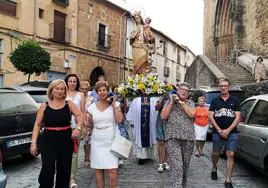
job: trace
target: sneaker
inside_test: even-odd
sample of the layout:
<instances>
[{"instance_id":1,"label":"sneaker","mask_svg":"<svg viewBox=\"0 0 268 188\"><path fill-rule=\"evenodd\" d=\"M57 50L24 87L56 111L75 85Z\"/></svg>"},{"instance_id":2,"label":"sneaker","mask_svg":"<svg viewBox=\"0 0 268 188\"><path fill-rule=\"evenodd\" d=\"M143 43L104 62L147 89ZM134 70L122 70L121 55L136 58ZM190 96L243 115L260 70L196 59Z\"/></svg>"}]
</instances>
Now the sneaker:
<instances>
[{"instance_id":1,"label":"sneaker","mask_svg":"<svg viewBox=\"0 0 268 188\"><path fill-rule=\"evenodd\" d=\"M224 182L226 188L233 188L233 186L231 182L226 182L225 180L225 184Z\"/></svg>"},{"instance_id":2,"label":"sneaker","mask_svg":"<svg viewBox=\"0 0 268 188\"><path fill-rule=\"evenodd\" d=\"M217 180L218 179L217 172L217 168L216 171L212 171L211 174L211 179L213 180Z\"/></svg>"},{"instance_id":3,"label":"sneaker","mask_svg":"<svg viewBox=\"0 0 268 188\"><path fill-rule=\"evenodd\" d=\"M163 164L158 164L158 169L157 169L159 173L163 172L164 168L163 169Z\"/></svg>"},{"instance_id":4,"label":"sneaker","mask_svg":"<svg viewBox=\"0 0 268 188\"><path fill-rule=\"evenodd\" d=\"M168 171L170 171L170 167L167 163L163 163L164 169Z\"/></svg>"},{"instance_id":5,"label":"sneaker","mask_svg":"<svg viewBox=\"0 0 268 188\"><path fill-rule=\"evenodd\" d=\"M71 188L77 188L78 186L75 182L75 180L71 180L70 187Z\"/></svg>"}]
</instances>

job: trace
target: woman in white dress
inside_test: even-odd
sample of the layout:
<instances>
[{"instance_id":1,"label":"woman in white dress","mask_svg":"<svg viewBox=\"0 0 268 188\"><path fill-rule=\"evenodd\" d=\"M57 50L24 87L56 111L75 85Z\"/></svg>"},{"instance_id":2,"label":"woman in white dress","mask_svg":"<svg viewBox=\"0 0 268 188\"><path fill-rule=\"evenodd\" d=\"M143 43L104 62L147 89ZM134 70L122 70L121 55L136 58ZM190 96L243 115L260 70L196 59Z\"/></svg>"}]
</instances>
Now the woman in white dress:
<instances>
[{"instance_id":1,"label":"woman in white dress","mask_svg":"<svg viewBox=\"0 0 268 188\"><path fill-rule=\"evenodd\" d=\"M123 114L120 108L119 104L114 97L112 104L109 104L107 100L109 90L108 83L104 81L98 81L95 86L96 91L99 97L99 101L89 106L88 109L89 116L88 117L88 123L93 124L93 130L91 140L91 150L90 154L91 164L91 168L95 169L96 177L96 183L98 188L105 188L104 170L107 170L109 181L110 188L116 188L117 182L117 171L118 167L119 159L110 152L112 144L114 139L115 133L115 127L117 123L123 121Z\"/></svg>"},{"instance_id":2,"label":"woman in white dress","mask_svg":"<svg viewBox=\"0 0 268 188\"><path fill-rule=\"evenodd\" d=\"M83 93L79 92L80 82L78 76L75 74L68 74L65 79L66 84L68 88L67 95L67 100L71 100L78 108L84 115L85 109L85 102ZM80 141L80 138L75 138L77 139L73 139L74 144L74 148L72 161L71 178L70 187L72 188L76 188L77 186L75 179L78 166L78 153ZM74 116L72 115L71 121L71 125L72 129L75 129L77 126L76 120Z\"/></svg>"}]
</instances>

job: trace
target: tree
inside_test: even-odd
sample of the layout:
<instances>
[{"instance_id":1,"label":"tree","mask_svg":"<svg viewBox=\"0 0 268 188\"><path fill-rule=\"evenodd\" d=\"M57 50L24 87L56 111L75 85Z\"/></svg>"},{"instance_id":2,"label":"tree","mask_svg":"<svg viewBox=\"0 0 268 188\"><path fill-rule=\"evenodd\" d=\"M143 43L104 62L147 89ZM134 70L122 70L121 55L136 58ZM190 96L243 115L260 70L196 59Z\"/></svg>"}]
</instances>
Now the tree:
<instances>
[{"instance_id":1,"label":"tree","mask_svg":"<svg viewBox=\"0 0 268 188\"><path fill-rule=\"evenodd\" d=\"M31 74L35 73L35 74L40 76L41 72L45 72L49 70L51 63L51 58L49 53L37 43L37 41L32 39L28 39L21 42L15 50L11 54L9 58L11 62L17 70L18 70L24 73L24 75L28 74L28 82L29 82Z\"/></svg>"}]
</instances>

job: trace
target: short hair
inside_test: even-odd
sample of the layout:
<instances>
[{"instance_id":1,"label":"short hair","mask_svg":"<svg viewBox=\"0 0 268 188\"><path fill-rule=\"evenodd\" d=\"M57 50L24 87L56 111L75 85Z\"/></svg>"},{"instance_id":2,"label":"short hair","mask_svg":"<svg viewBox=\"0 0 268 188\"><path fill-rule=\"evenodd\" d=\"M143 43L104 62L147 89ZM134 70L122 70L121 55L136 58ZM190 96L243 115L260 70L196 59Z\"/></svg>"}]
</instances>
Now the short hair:
<instances>
[{"instance_id":1,"label":"short hair","mask_svg":"<svg viewBox=\"0 0 268 188\"><path fill-rule=\"evenodd\" d=\"M78 91L79 91L80 85L79 77L75 74L68 74L65 78L64 80L67 86L68 89L68 81L70 77L75 77L77 80L77 84L75 90Z\"/></svg>"},{"instance_id":2,"label":"short hair","mask_svg":"<svg viewBox=\"0 0 268 188\"><path fill-rule=\"evenodd\" d=\"M202 99L205 100L207 98L204 96L199 96L198 99L198 101Z\"/></svg>"},{"instance_id":3,"label":"short hair","mask_svg":"<svg viewBox=\"0 0 268 188\"><path fill-rule=\"evenodd\" d=\"M102 87L104 86L107 90L108 91L109 91L109 87L108 82L104 81L98 81L95 85L95 90L98 94L98 90Z\"/></svg>"},{"instance_id":4,"label":"short hair","mask_svg":"<svg viewBox=\"0 0 268 188\"><path fill-rule=\"evenodd\" d=\"M257 63L260 58L263 63L263 58L260 56L259 56L256 61L257 61Z\"/></svg>"},{"instance_id":5,"label":"short hair","mask_svg":"<svg viewBox=\"0 0 268 188\"><path fill-rule=\"evenodd\" d=\"M60 84L64 84L65 88L64 97L65 100L67 96L67 90L68 88L64 80L60 79L57 79L53 81L49 84L47 91L47 95L48 99L53 100L52 90L58 85Z\"/></svg>"},{"instance_id":6,"label":"short hair","mask_svg":"<svg viewBox=\"0 0 268 188\"><path fill-rule=\"evenodd\" d=\"M105 75L99 75L98 78L98 82L100 78L104 78L104 80L106 80Z\"/></svg>"},{"instance_id":7,"label":"short hair","mask_svg":"<svg viewBox=\"0 0 268 188\"><path fill-rule=\"evenodd\" d=\"M90 85L88 81L81 81L80 86L80 88L83 84L84 85L89 88L90 88Z\"/></svg>"},{"instance_id":8,"label":"short hair","mask_svg":"<svg viewBox=\"0 0 268 188\"><path fill-rule=\"evenodd\" d=\"M221 78L218 80L218 84L219 86L222 81L228 82L229 85L231 85L231 83L229 79L227 78Z\"/></svg>"},{"instance_id":9,"label":"short hair","mask_svg":"<svg viewBox=\"0 0 268 188\"><path fill-rule=\"evenodd\" d=\"M182 82L184 83L179 83L178 86L178 88L183 87L188 87L186 88L190 89L190 84L186 82Z\"/></svg>"}]
</instances>

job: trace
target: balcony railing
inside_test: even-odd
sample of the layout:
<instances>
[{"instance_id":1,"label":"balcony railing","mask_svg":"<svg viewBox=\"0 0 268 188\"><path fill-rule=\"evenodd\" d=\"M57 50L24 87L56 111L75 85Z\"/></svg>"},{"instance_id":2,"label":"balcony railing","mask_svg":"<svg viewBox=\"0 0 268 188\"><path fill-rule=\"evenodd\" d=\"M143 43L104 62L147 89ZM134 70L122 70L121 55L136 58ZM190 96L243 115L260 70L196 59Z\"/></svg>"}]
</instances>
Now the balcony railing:
<instances>
[{"instance_id":1,"label":"balcony railing","mask_svg":"<svg viewBox=\"0 0 268 188\"><path fill-rule=\"evenodd\" d=\"M69 5L69 0L52 0L53 2L57 4L65 7Z\"/></svg>"},{"instance_id":2,"label":"balcony railing","mask_svg":"<svg viewBox=\"0 0 268 188\"><path fill-rule=\"evenodd\" d=\"M55 42L64 43L71 43L72 33L72 29L71 29L64 27L61 31L60 29L56 30L55 29L54 23L50 23L52 24L49 24L49 40L51 40Z\"/></svg>"},{"instance_id":3,"label":"balcony railing","mask_svg":"<svg viewBox=\"0 0 268 188\"><path fill-rule=\"evenodd\" d=\"M111 45L111 36L106 34L104 34L97 32L97 45L98 49L106 51L109 49L110 49Z\"/></svg>"}]
</instances>

